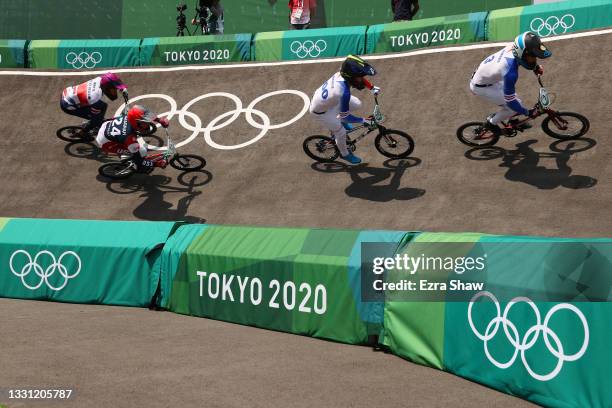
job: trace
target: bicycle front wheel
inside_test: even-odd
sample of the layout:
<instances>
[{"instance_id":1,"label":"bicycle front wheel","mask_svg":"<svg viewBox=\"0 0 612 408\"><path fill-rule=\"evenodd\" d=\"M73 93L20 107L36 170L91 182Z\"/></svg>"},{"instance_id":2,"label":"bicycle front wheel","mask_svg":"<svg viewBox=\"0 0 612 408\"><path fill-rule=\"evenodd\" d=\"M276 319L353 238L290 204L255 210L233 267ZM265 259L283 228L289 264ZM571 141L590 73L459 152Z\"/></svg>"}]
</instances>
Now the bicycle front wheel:
<instances>
[{"instance_id":1,"label":"bicycle front wheel","mask_svg":"<svg viewBox=\"0 0 612 408\"><path fill-rule=\"evenodd\" d=\"M134 165L132 161L123 161L121 162L115 162L109 163L102 165L99 169L99 173L101 176L116 180L126 179L132 175L136 170Z\"/></svg>"},{"instance_id":2,"label":"bicycle front wheel","mask_svg":"<svg viewBox=\"0 0 612 408\"><path fill-rule=\"evenodd\" d=\"M562 140L570 140L579 138L589 131L590 124L587 118L577 113L569 112L555 112L551 118L551 115L545 118L542 123L542 128L546 134L554 138Z\"/></svg>"},{"instance_id":3,"label":"bicycle front wheel","mask_svg":"<svg viewBox=\"0 0 612 408\"><path fill-rule=\"evenodd\" d=\"M314 135L305 139L303 143L303 150L310 158L316 161L326 163L334 162L340 155L339 151L333 139L326 136Z\"/></svg>"},{"instance_id":4,"label":"bicycle front wheel","mask_svg":"<svg viewBox=\"0 0 612 408\"><path fill-rule=\"evenodd\" d=\"M378 135L375 140L375 147L381 154L392 159L409 157L414 150L415 145L413 139L406 133L401 131L386 129Z\"/></svg>"}]
</instances>

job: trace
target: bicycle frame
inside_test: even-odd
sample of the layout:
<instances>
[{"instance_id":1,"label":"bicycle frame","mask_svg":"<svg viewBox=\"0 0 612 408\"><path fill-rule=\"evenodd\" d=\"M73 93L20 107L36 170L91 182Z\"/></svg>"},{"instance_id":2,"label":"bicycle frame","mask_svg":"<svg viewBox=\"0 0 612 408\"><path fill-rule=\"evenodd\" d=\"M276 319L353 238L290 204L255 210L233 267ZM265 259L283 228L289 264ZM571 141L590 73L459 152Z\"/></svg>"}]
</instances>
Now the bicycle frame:
<instances>
[{"instance_id":1,"label":"bicycle frame","mask_svg":"<svg viewBox=\"0 0 612 408\"><path fill-rule=\"evenodd\" d=\"M556 114L558 113L549 106L553 103L552 102L549 95L547 90L544 86L542 80L541 75L537 75L538 82L540 86L538 101L535 106L539 111L538 117L545 114L548 115L558 128L562 130L566 130L568 122L563 119ZM515 130L520 130L516 128L518 128L522 125L536 118L527 117L525 118L513 123L512 126ZM515 117L520 115L518 113Z\"/></svg>"},{"instance_id":2,"label":"bicycle frame","mask_svg":"<svg viewBox=\"0 0 612 408\"><path fill-rule=\"evenodd\" d=\"M364 138L371 133L377 130L384 133L384 127L380 123L384 121L384 117L380 111L380 107L377 96L375 96L375 105L373 113L373 123L377 127L370 127L365 124L357 125L359 126L354 127L347 131L347 144L355 144ZM350 139L348 136L349 134L365 129L366 131L354 139Z\"/></svg>"},{"instance_id":3,"label":"bicycle frame","mask_svg":"<svg viewBox=\"0 0 612 408\"><path fill-rule=\"evenodd\" d=\"M168 130L165 128L167 139L167 143L168 147L167 147L166 151L159 153L155 153L151 155L147 155L146 159L154 161L161 159L168 160L177 154L176 146L171 139Z\"/></svg>"}]
</instances>

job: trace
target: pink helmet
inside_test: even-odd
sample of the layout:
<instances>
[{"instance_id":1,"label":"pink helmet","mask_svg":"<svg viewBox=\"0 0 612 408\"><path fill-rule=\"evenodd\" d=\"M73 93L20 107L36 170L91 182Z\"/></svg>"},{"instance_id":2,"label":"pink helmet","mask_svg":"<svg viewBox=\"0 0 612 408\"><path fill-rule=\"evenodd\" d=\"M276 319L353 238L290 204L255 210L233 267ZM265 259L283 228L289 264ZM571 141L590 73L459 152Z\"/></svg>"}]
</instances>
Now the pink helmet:
<instances>
[{"instance_id":1,"label":"pink helmet","mask_svg":"<svg viewBox=\"0 0 612 408\"><path fill-rule=\"evenodd\" d=\"M108 73L101 75L101 86L104 86L109 85L114 87L119 90L123 90L128 88L127 87L121 80L118 75L111 72L108 72Z\"/></svg>"}]
</instances>

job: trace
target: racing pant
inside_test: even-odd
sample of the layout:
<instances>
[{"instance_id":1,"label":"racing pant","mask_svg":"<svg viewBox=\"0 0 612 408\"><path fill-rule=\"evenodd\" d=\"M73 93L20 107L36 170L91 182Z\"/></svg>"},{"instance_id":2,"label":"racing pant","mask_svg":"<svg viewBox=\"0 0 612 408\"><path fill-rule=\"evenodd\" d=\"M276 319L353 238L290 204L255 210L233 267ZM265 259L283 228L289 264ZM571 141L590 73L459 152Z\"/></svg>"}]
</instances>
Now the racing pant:
<instances>
[{"instance_id":1,"label":"racing pant","mask_svg":"<svg viewBox=\"0 0 612 408\"><path fill-rule=\"evenodd\" d=\"M314 118L331 132L335 140L341 155L346 157L349 153L346 141L347 130L343 125L343 123L339 116L340 110L339 105L324 112L318 112L311 104L310 113ZM349 111L359 110L361 108L362 104L361 100L352 95L349 104Z\"/></svg>"},{"instance_id":2,"label":"racing pant","mask_svg":"<svg viewBox=\"0 0 612 408\"><path fill-rule=\"evenodd\" d=\"M138 141L138 138L134 135L130 135L123 143L110 140L105 136L105 131L110 121L102 123L95 141L103 151L107 153L112 153L120 155L125 154L132 156L137 164L139 170L147 170L151 169L157 165L161 167L163 161L155 162L145 159L147 152L146 147Z\"/></svg>"},{"instance_id":3,"label":"racing pant","mask_svg":"<svg viewBox=\"0 0 612 408\"><path fill-rule=\"evenodd\" d=\"M60 108L67 114L89 120L89 123L85 126L85 130L90 130L99 127L102 123L108 106L105 102L101 100L89 106L83 107L78 107L69 104L62 98L60 101Z\"/></svg>"},{"instance_id":4,"label":"racing pant","mask_svg":"<svg viewBox=\"0 0 612 408\"><path fill-rule=\"evenodd\" d=\"M486 87L478 87L472 82L470 82L470 89L472 93L487 101L499 106L503 108L490 118L490 122L495 125L500 126L504 122L505 122L518 113L511 109L506 103L504 95L503 82L499 82ZM520 99L516 100L521 103Z\"/></svg>"}]
</instances>

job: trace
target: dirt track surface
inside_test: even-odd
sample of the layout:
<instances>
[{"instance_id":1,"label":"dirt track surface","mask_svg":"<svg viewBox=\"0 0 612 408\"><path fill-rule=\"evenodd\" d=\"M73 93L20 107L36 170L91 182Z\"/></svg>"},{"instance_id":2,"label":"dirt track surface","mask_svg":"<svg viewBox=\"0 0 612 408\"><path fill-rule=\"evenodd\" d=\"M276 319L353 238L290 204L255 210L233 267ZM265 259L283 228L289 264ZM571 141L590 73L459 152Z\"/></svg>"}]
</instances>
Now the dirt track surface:
<instances>
[{"instance_id":1,"label":"dirt track surface","mask_svg":"<svg viewBox=\"0 0 612 408\"><path fill-rule=\"evenodd\" d=\"M81 122L63 114L58 107L61 90L89 77L24 77L0 76L3 136L0 140L3 158L0 168L4 178L1 216L103 219L205 219L208 223L286 226L374 228L437 231L458 231L555 236L612 236L612 219L608 212L612 201L610 125L612 118L606 95L612 94L610 54L612 50L612 34L552 42L553 58L545 62L545 84L557 95L556 108L584 113L592 121L588 139L573 146L557 145L558 153L550 149L555 140L545 135L539 126L515 138L501 140L496 159L480 160L467 159L468 149L454 137L458 125L483 118L494 109L469 93L468 80L479 61L497 49L482 49L375 61L379 74L374 80L384 91L381 101L388 127L407 131L417 140L413 159L403 163L389 162L374 149L373 138L366 139L356 152L369 162L354 169L317 166L303 153L301 143L307 135L326 133L307 115L292 125L270 131L261 140L240 150L220 150L209 147L201 135L179 151L204 155L209 164L195 181L202 186L189 185L189 176L178 183L176 170L157 171L149 176L139 175L124 183L110 183L96 178L102 158L87 146L69 145L54 136L60 126ZM171 95L181 109L191 99L210 92L231 92L240 98L245 108L254 98L276 90L297 89L309 95L338 68L338 63L328 63L150 73L122 73L132 96L155 93ZM272 124L285 122L300 112L304 102L296 95L276 95L260 102L255 107L269 116ZM260 133L241 115L231 124L211 133L215 143L230 144L246 142ZM201 118L204 127L219 115L234 109L234 101L214 96L195 103L190 110ZM518 92L528 105L537 98L537 81L523 69ZM172 135L180 142L190 134L175 118L171 120ZM160 113L168 110L168 103L158 98L140 101ZM360 93L368 114L372 101L368 93ZM112 115L120 103L115 102L106 116ZM572 150L586 147L590 149L573 155ZM83 159L68 154L89 155ZM263 121L256 113L253 120Z\"/></svg>"},{"instance_id":2,"label":"dirt track surface","mask_svg":"<svg viewBox=\"0 0 612 408\"><path fill-rule=\"evenodd\" d=\"M472 160L480 157L455 139L455 129L464 122L483 119L492 109L470 94L467 85L471 72L494 48L375 61L380 74L375 81L384 91L382 102L388 126L409 132L417 142L413 157L401 164L387 161L375 151L371 138L356 152L369 162L356 168L316 166L302 153L301 142L306 136L323 132L307 115L289 127L274 130L247 148L229 151L210 148L200 135L180 151L204 155L209 164L194 180L170 169L147 176L139 175L126 182L109 182L96 177L99 164L108 160L86 144L69 145L54 136L59 127L80 122L63 115L58 107L61 90L88 77L30 77L0 76L3 135L1 139L3 190L0 215L7 217L173 220L206 221L210 223L291 226L372 228L438 231L460 231L557 236L612 236L612 198L609 129L612 117L606 96L612 94L609 56L612 51L612 35L550 43L555 56L546 64L546 83L557 95L557 107L586 114L592 122L587 141L570 148L589 147L575 154L558 146L538 128L514 139L503 139L491 160ZM525 406L529 404L453 376L362 348L207 320L137 309L1 300L0 386L63 386L76 388L75 406L357 406L422 407ZM176 98L179 108L197 96L213 92L231 92L242 99L244 107L261 94L284 89L298 89L309 95L337 69L337 62L218 70L122 74L133 96L160 92ZM264 100L255 107L269 115L272 124L287 121L303 107L298 96L280 95ZM243 143L259 133L241 116L234 123L213 133L213 140L224 144ZM235 106L226 98L211 98L195 104L191 109L205 124ZM536 80L524 71L519 92L529 102L537 96ZM146 105L162 113L169 109L162 100L145 100ZM179 142L189 135L173 118L173 135ZM362 93L369 109L370 98Z\"/></svg>"},{"instance_id":3,"label":"dirt track surface","mask_svg":"<svg viewBox=\"0 0 612 408\"><path fill-rule=\"evenodd\" d=\"M31 406L58 407L285 407L446 407L471 408L476 406L527 407L531 404L470 382L450 374L410 363L392 355L373 351L369 348L342 344L221 322L135 308L64 304L0 299L2 335L0 339L0 387L58 387L74 389L74 398L57 404L35 403L24 405L9 403L9 407ZM7 403L6 394L0 393L0 403Z\"/></svg>"}]
</instances>

